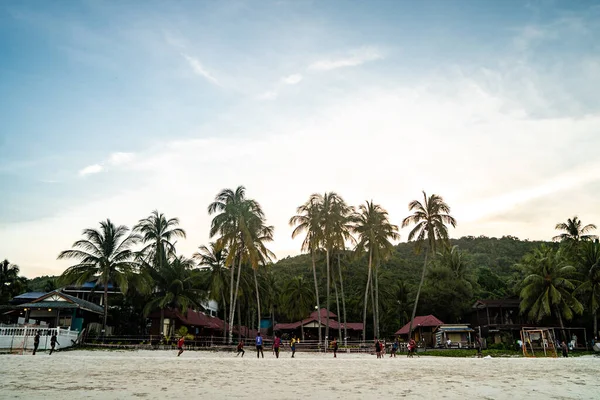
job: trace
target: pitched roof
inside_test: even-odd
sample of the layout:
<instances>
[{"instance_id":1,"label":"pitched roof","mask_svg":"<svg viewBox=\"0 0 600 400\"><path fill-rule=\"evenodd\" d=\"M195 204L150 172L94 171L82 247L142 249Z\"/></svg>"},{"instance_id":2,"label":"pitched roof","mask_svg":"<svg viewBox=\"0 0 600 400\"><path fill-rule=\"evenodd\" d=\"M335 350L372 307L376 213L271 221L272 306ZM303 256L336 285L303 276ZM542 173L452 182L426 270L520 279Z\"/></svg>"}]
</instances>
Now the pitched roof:
<instances>
[{"instance_id":1,"label":"pitched roof","mask_svg":"<svg viewBox=\"0 0 600 400\"><path fill-rule=\"evenodd\" d=\"M105 311L103 307L85 300L77 298L57 290L52 292L47 293L28 303L18 305L17 308L45 308L68 309L77 308L96 313L101 314ZM47 299L54 296L58 296L64 299L66 301L57 301L49 300Z\"/></svg>"},{"instance_id":2,"label":"pitched roof","mask_svg":"<svg viewBox=\"0 0 600 400\"><path fill-rule=\"evenodd\" d=\"M327 310L326 308L322 308L320 309L321 319L326 318L327 318ZM319 312L315 311L310 314L310 317L315 319L316 321L318 318L318 313ZM337 318L337 315L330 311L329 314L329 318Z\"/></svg>"},{"instance_id":3,"label":"pitched roof","mask_svg":"<svg viewBox=\"0 0 600 400\"><path fill-rule=\"evenodd\" d=\"M425 327L436 327L445 324L440 320L431 314L426 316L418 316L414 318L413 325L413 329L418 326ZM408 335L410 327L410 322L409 322L396 332L395 335Z\"/></svg>"},{"instance_id":4,"label":"pitched roof","mask_svg":"<svg viewBox=\"0 0 600 400\"><path fill-rule=\"evenodd\" d=\"M481 309L491 307L508 307L506 308L515 307L520 307L520 299L496 299L494 300L477 300L471 308L477 308Z\"/></svg>"}]
</instances>

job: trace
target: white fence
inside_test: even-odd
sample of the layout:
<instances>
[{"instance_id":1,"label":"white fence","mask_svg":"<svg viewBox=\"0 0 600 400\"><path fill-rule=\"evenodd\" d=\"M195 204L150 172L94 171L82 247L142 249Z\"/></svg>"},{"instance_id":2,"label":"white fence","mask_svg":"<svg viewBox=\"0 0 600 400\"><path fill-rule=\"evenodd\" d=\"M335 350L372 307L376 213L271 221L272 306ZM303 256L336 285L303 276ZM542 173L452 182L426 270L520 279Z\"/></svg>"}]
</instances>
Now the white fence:
<instances>
[{"instance_id":1,"label":"white fence","mask_svg":"<svg viewBox=\"0 0 600 400\"><path fill-rule=\"evenodd\" d=\"M39 330L40 336L38 351L50 349L50 340L53 333L57 334L57 344L55 349L67 348L73 346L79 337L79 332L68 329L60 328L48 328L37 326L9 325L0 325L0 349L5 350L16 351L33 350L34 346L34 337Z\"/></svg>"}]
</instances>

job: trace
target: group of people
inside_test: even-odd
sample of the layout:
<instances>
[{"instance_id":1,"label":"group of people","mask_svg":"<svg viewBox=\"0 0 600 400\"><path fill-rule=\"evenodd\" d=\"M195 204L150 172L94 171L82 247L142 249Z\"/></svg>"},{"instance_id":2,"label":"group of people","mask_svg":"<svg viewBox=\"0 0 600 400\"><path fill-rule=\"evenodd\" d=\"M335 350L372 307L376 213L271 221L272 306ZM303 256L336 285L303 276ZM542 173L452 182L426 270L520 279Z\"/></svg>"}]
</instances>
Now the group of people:
<instances>
[{"instance_id":1,"label":"group of people","mask_svg":"<svg viewBox=\"0 0 600 400\"><path fill-rule=\"evenodd\" d=\"M263 352L264 343L263 338L260 332L258 332L255 341L256 350L257 354L257 358L264 357L264 350ZM273 352L277 358L279 358L280 348L284 345L280 335L276 335L273 341L272 348ZM291 340L289 344L292 352L291 358L295 357L296 348L296 344L301 341L294 336ZM245 344L242 338L238 343L237 348L237 352L236 357L240 355L243 357L245 353L244 346Z\"/></svg>"},{"instance_id":2,"label":"group of people","mask_svg":"<svg viewBox=\"0 0 600 400\"><path fill-rule=\"evenodd\" d=\"M55 350L56 344L60 345L60 344L57 339L56 332L53 332L51 337L50 340L51 347L49 355L51 355ZM41 336L38 329L34 337L34 347L32 355L35 355L38 349L40 342L40 338Z\"/></svg>"}]
</instances>

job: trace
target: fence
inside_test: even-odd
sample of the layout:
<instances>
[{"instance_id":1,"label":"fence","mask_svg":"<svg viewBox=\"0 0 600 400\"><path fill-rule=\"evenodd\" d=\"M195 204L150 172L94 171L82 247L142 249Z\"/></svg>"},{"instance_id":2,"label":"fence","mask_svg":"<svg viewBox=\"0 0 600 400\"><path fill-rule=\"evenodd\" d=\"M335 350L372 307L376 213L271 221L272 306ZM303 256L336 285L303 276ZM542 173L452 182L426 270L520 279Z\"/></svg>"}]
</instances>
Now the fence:
<instances>
[{"instance_id":1,"label":"fence","mask_svg":"<svg viewBox=\"0 0 600 400\"><path fill-rule=\"evenodd\" d=\"M50 339L53 333L56 333L57 341L56 349L71 347L78 340L79 332L68 329L60 328L50 328L38 326L8 325L0 325L0 349L12 352L17 351L22 353L26 350L34 348L34 338L36 333L40 332L40 340L38 350L45 350L50 349Z\"/></svg>"}]
</instances>

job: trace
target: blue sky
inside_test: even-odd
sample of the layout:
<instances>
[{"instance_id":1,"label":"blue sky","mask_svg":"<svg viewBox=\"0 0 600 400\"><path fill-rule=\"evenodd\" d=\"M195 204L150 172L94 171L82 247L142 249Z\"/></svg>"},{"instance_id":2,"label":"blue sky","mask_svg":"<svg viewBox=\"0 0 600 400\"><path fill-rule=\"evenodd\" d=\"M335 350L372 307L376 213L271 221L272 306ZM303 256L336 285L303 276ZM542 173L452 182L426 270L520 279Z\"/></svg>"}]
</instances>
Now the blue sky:
<instances>
[{"instance_id":1,"label":"blue sky","mask_svg":"<svg viewBox=\"0 0 600 400\"><path fill-rule=\"evenodd\" d=\"M586 222L600 223L597 150L600 143L600 43L600 6L594 1L296 1L203 2L5 1L0 3L0 179L4 190L0 218L0 255L20 265L25 276L60 272L67 265L54 258L78 238L82 229L108 217L129 227L156 208L170 216L179 216L189 238L177 245L188 256L208 239L207 205L220 189L241 184L264 206L269 222L276 226L276 240L271 246L279 256L298 253L299 243L290 239L289 216L313 192L336 191L354 205L371 198L388 209L395 224L407 215L407 203L423 190L445 196L460 222L453 235L511 235L533 239L550 239L555 223L577 214Z\"/></svg>"}]
</instances>

